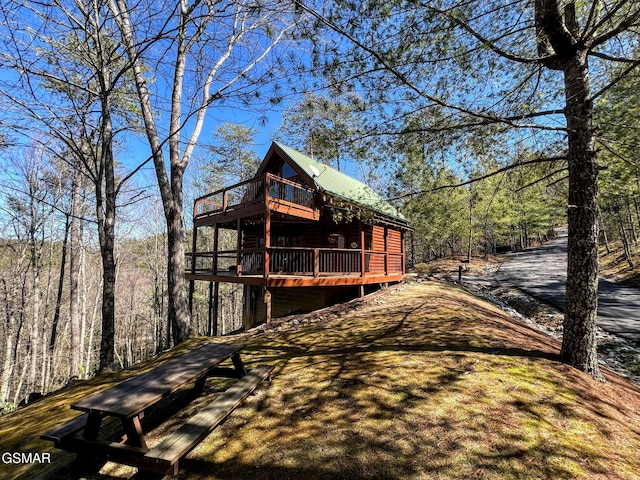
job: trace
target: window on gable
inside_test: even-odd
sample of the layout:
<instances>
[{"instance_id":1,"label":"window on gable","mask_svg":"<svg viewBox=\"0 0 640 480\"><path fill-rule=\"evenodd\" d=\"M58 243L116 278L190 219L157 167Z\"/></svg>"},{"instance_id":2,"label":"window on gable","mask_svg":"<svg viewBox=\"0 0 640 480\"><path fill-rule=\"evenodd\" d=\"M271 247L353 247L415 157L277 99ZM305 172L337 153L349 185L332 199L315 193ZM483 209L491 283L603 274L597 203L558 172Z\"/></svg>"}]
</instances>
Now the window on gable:
<instances>
[{"instance_id":1,"label":"window on gable","mask_svg":"<svg viewBox=\"0 0 640 480\"><path fill-rule=\"evenodd\" d=\"M282 177L287 179L291 179L295 177L297 177L297 173L288 163L284 163L283 165L282 172Z\"/></svg>"}]
</instances>

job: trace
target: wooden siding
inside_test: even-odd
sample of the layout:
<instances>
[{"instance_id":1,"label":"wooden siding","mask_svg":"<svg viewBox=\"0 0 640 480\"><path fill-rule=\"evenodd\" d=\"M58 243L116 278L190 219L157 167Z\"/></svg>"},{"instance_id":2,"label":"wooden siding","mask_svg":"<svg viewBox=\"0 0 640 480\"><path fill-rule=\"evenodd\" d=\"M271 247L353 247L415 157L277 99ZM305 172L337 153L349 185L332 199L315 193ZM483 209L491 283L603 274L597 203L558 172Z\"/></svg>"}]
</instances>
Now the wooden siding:
<instances>
[{"instance_id":1,"label":"wooden siding","mask_svg":"<svg viewBox=\"0 0 640 480\"><path fill-rule=\"evenodd\" d=\"M402 238L402 233L398 230L393 229L389 228L387 236L387 252L389 253L398 254L403 253Z\"/></svg>"},{"instance_id":2,"label":"wooden siding","mask_svg":"<svg viewBox=\"0 0 640 480\"><path fill-rule=\"evenodd\" d=\"M385 252L385 236L386 228L382 226L378 225L374 225L373 228L372 246L371 250L375 252Z\"/></svg>"},{"instance_id":3,"label":"wooden siding","mask_svg":"<svg viewBox=\"0 0 640 480\"><path fill-rule=\"evenodd\" d=\"M274 287L269 289L271 297L271 318L277 318L298 313L306 313L338 303L356 298L359 294L360 286L346 286L342 287ZM250 328L265 322L267 310L265 302L264 288L260 286L245 286L244 299L244 328Z\"/></svg>"}]
</instances>

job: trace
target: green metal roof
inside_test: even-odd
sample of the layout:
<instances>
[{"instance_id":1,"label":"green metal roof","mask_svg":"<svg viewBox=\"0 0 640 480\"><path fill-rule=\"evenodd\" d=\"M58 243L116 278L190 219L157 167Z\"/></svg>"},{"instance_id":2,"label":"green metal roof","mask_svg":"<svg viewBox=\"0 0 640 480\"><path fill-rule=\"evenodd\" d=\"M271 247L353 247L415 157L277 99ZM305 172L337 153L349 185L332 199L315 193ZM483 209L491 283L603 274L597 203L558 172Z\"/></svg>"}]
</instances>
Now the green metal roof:
<instances>
[{"instance_id":1,"label":"green metal roof","mask_svg":"<svg viewBox=\"0 0 640 480\"><path fill-rule=\"evenodd\" d=\"M311 178L322 192L376 212L401 221L407 223L406 218L392 205L384 200L372 189L363 183L329 166L323 164L289 147L278 142L274 142L293 162Z\"/></svg>"}]
</instances>

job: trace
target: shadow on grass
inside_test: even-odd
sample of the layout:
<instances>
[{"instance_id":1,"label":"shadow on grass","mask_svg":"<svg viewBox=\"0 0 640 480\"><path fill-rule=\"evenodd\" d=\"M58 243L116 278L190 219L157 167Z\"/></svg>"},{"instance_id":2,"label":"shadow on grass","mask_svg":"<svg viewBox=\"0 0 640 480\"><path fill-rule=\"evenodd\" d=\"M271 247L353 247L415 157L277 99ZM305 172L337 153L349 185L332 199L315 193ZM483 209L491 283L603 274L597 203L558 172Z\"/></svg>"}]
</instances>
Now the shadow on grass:
<instances>
[{"instance_id":1,"label":"shadow on grass","mask_svg":"<svg viewBox=\"0 0 640 480\"><path fill-rule=\"evenodd\" d=\"M590 409L581 410L575 402L581 396L565 385L561 374L548 376L558 360L556 350L525 327L510 329L507 323L495 320L493 310L465 312L463 308L437 308L432 301L362 315L354 314L345 321L336 321L300 331L263 338L248 347L255 361L276 364L277 371L273 384L263 398L253 403L255 417L231 418L221 435L182 463L185 478L248 479L325 479L492 478L576 478L588 470L591 475L606 474L613 456L601 450L602 442L586 445L580 433L593 427ZM613 439L612 431L601 433L603 442ZM606 413L605 405L595 409Z\"/></svg>"},{"instance_id":2,"label":"shadow on grass","mask_svg":"<svg viewBox=\"0 0 640 480\"><path fill-rule=\"evenodd\" d=\"M614 395L601 397L592 389L597 385L557 361L557 345L524 326L513 324L485 304L456 292L420 287L400 291L386 303L375 308L357 309L333 320L296 329L267 332L240 340L247 341L245 361L249 366L264 362L276 366L272 382L264 386L180 464L182 479L293 479L546 478L604 477L613 472L613 478L634 478L624 473L640 470L637 414L621 415ZM175 417L178 411L163 411Z\"/></svg>"}]
</instances>

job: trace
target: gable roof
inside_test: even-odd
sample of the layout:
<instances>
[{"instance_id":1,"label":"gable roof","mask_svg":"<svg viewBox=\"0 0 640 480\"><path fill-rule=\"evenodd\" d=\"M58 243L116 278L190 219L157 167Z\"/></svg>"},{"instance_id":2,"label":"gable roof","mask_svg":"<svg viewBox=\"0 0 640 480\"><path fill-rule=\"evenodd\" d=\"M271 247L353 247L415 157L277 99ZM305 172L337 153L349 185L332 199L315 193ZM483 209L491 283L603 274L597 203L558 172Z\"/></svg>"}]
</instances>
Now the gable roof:
<instances>
[{"instance_id":1,"label":"gable roof","mask_svg":"<svg viewBox=\"0 0 640 480\"><path fill-rule=\"evenodd\" d=\"M298 167L321 192L394 219L406 224L408 220L396 208L377 194L373 189L361 182L329 166L323 164L300 152L278 142L273 142L272 149L275 145L287 158L291 162L293 167Z\"/></svg>"}]
</instances>

